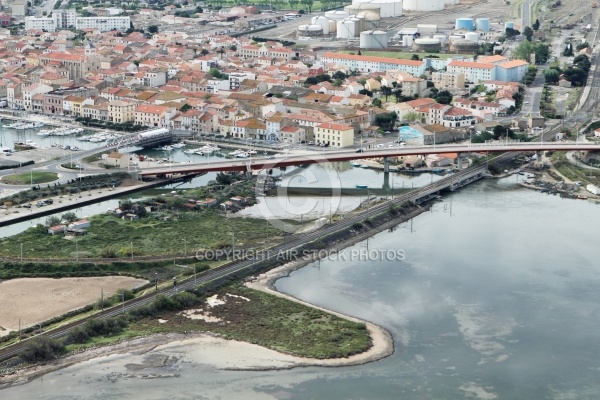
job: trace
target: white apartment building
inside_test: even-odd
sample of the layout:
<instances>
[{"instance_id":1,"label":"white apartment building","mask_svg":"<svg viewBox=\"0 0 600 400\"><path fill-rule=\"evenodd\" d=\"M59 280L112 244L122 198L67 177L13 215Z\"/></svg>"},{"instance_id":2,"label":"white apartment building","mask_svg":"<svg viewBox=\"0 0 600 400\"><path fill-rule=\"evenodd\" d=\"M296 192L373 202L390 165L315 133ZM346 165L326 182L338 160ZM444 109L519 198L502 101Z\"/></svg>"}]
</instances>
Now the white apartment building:
<instances>
[{"instance_id":1,"label":"white apartment building","mask_svg":"<svg viewBox=\"0 0 600 400\"><path fill-rule=\"evenodd\" d=\"M37 17L29 16L25 18L25 30L41 30L49 32L54 32L56 29L56 25L55 21L53 17Z\"/></svg>"},{"instance_id":2,"label":"white apartment building","mask_svg":"<svg viewBox=\"0 0 600 400\"><path fill-rule=\"evenodd\" d=\"M75 27L79 30L92 28L93 29L98 29L103 32L114 30L125 31L130 28L131 24L129 15L125 17L77 17L75 23Z\"/></svg>"},{"instance_id":3,"label":"white apartment building","mask_svg":"<svg viewBox=\"0 0 600 400\"><path fill-rule=\"evenodd\" d=\"M358 70L364 72L386 72L389 70L395 70L408 73L416 77L423 75L425 73L426 65L425 61L421 61L368 56L346 54L331 52L325 52L320 61L325 64L331 63L343 66L349 70Z\"/></svg>"},{"instance_id":4,"label":"white apartment building","mask_svg":"<svg viewBox=\"0 0 600 400\"><path fill-rule=\"evenodd\" d=\"M487 80L496 80L496 67L494 64L462 61L451 61L447 67L447 72L454 73L460 73L464 74L465 79L475 83Z\"/></svg>"}]
</instances>

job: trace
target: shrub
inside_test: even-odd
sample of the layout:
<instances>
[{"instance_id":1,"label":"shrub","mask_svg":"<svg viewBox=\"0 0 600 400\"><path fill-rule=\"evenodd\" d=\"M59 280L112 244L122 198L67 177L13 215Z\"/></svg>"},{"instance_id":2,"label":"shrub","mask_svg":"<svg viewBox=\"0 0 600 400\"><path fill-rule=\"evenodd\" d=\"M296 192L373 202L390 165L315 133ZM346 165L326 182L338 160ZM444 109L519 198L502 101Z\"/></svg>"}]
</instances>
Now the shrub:
<instances>
[{"instance_id":1,"label":"shrub","mask_svg":"<svg viewBox=\"0 0 600 400\"><path fill-rule=\"evenodd\" d=\"M20 354L20 356L24 361L31 362L45 361L54 359L59 355L64 352L64 346L61 341L44 336L40 336L27 341L26 347Z\"/></svg>"}]
</instances>

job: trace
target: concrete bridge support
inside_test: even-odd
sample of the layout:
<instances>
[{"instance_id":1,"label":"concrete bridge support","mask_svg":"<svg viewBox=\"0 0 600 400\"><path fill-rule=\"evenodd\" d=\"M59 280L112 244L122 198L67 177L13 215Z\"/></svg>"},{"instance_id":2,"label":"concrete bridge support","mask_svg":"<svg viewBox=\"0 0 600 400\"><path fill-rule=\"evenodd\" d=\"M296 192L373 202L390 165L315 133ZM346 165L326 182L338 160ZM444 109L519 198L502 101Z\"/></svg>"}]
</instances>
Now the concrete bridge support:
<instances>
[{"instance_id":1,"label":"concrete bridge support","mask_svg":"<svg viewBox=\"0 0 600 400\"><path fill-rule=\"evenodd\" d=\"M463 162L462 153L458 153L457 156L457 168L459 171L463 169L464 167Z\"/></svg>"},{"instance_id":2,"label":"concrete bridge support","mask_svg":"<svg viewBox=\"0 0 600 400\"><path fill-rule=\"evenodd\" d=\"M536 150L536 163L540 166L544 165L543 164L543 152L538 150L537 152Z\"/></svg>"},{"instance_id":3,"label":"concrete bridge support","mask_svg":"<svg viewBox=\"0 0 600 400\"><path fill-rule=\"evenodd\" d=\"M389 173L390 171L390 161L388 157L384 157L384 173Z\"/></svg>"}]
</instances>

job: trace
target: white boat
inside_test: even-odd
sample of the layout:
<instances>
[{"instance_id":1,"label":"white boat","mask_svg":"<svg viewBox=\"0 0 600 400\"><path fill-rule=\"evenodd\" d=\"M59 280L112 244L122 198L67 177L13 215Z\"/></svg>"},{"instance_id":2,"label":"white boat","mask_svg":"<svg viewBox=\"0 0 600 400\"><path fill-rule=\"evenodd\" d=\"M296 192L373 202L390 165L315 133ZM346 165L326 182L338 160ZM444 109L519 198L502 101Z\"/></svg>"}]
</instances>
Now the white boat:
<instances>
[{"instance_id":1,"label":"white boat","mask_svg":"<svg viewBox=\"0 0 600 400\"><path fill-rule=\"evenodd\" d=\"M195 154L196 150L197 149L188 149L183 152L186 154Z\"/></svg>"},{"instance_id":2,"label":"white boat","mask_svg":"<svg viewBox=\"0 0 600 400\"><path fill-rule=\"evenodd\" d=\"M41 121L37 121L33 123L33 128L40 128L45 126L45 123Z\"/></svg>"},{"instance_id":3,"label":"white boat","mask_svg":"<svg viewBox=\"0 0 600 400\"><path fill-rule=\"evenodd\" d=\"M180 143L171 144L172 148L177 149L178 149L182 148L186 146L186 144L182 142L178 142Z\"/></svg>"},{"instance_id":4,"label":"white boat","mask_svg":"<svg viewBox=\"0 0 600 400\"><path fill-rule=\"evenodd\" d=\"M236 156L239 154L244 153L244 151L240 149L238 149L236 150L227 154L230 156L238 157Z\"/></svg>"},{"instance_id":5,"label":"white boat","mask_svg":"<svg viewBox=\"0 0 600 400\"><path fill-rule=\"evenodd\" d=\"M240 158L246 158L250 155L246 152L240 152L242 153L238 153L235 157Z\"/></svg>"},{"instance_id":6,"label":"white boat","mask_svg":"<svg viewBox=\"0 0 600 400\"><path fill-rule=\"evenodd\" d=\"M13 129L15 129L24 124L20 122L16 122L8 125L3 126L6 128Z\"/></svg>"},{"instance_id":7,"label":"white boat","mask_svg":"<svg viewBox=\"0 0 600 400\"><path fill-rule=\"evenodd\" d=\"M173 147L169 145L164 145L166 146L159 147L158 150L163 151L172 151L173 149Z\"/></svg>"},{"instance_id":8,"label":"white boat","mask_svg":"<svg viewBox=\"0 0 600 400\"><path fill-rule=\"evenodd\" d=\"M251 155L255 155L259 153L255 150L250 150L246 152L248 153L247 154Z\"/></svg>"},{"instance_id":9,"label":"white boat","mask_svg":"<svg viewBox=\"0 0 600 400\"><path fill-rule=\"evenodd\" d=\"M42 130L37 133L38 136L49 136L51 131L49 130Z\"/></svg>"}]
</instances>

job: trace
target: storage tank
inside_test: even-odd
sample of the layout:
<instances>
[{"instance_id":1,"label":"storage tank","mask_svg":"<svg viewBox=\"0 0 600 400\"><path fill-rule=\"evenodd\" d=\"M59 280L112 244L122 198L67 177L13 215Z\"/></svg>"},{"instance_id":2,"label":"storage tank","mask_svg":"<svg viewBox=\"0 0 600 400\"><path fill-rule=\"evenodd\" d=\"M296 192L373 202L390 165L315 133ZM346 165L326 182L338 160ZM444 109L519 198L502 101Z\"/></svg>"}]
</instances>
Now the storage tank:
<instances>
[{"instance_id":1,"label":"storage tank","mask_svg":"<svg viewBox=\"0 0 600 400\"><path fill-rule=\"evenodd\" d=\"M431 38L420 38L414 40L412 47L414 51L419 51L430 52L441 51L441 44L439 40Z\"/></svg>"},{"instance_id":2,"label":"storage tank","mask_svg":"<svg viewBox=\"0 0 600 400\"><path fill-rule=\"evenodd\" d=\"M339 21L343 20L349 17L350 14L344 11L340 10L331 10L333 11L329 11L325 12L325 17L330 20Z\"/></svg>"},{"instance_id":3,"label":"storage tank","mask_svg":"<svg viewBox=\"0 0 600 400\"><path fill-rule=\"evenodd\" d=\"M377 14L381 15L381 9L380 5L376 4L366 3L359 3L350 5L344 7L344 10L350 14L351 15L358 15L363 12L366 11L372 11L377 13Z\"/></svg>"},{"instance_id":4,"label":"storage tank","mask_svg":"<svg viewBox=\"0 0 600 400\"><path fill-rule=\"evenodd\" d=\"M478 42L480 37L479 38L479 34L476 32L467 32L465 35L465 39L471 41Z\"/></svg>"},{"instance_id":5,"label":"storage tank","mask_svg":"<svg viewBox=\"0 0 600 400\"><path fill-rule=\"evenodd\" d=\"M318 25L300 25L298 28L298 33L302 36L321 36L323 33L322 27Z\"/></svg>"},{"instance_id":6,"label":"storage tank","mask_svg":"<svg viewBox=\"0 0 600 400\"><path fill-rule=\"evenodd\" d=\"M462 40L464 39L464 35L451 35L449 38L449 42L452 43L457 40Z\"/></svg>"},{"instance_id":7,"label":"storage tank","mask_svg":"<svg viewBox=\"0 0 600 400\"><path fill-rule=\"evenodd\" d=\"M312 25L316 25L321 27L322 29L323 34L328 34L330 33L329 26L329 21L326 17L322 16L316 16L311 19Z\"/></svg>"},{"instance_id":8,"label":"storage tank","mask_svg":"<svg viewBox=\"0 0 600 400\"><path fill-rule=\"evenodd\" d=\"M459 4L459 0L444 0L444 5L454 5Z\"/></svg>"},{"instance_id":9,"label":"storage tank","mask_svg":"<svg viewBox=\"0 0 600 400\"><path fill-rule=\"evenodd\" d=\"M408 11L440 11L444 9L444 0L403 0L403 10Z\"/></svg>"},{"instance_id":10,"label":"storage tank","mask_svg":"<svg viewBox=\"0 0 600 400\"><path fill-rule=\"evenodd\" d=\"M437 25L429 24L418 24L417 27L419 31L420 34L428 34L435 33L438 31L438 27Z\"/></svg>"},{"instance_id":11,"label":"storage tank","mask_svg":"<svg viewBox=\"0 0 600 400\"><path fill-rule=\"evenodd\" d=\"M355 36L355 22L349 19L344 20L340 21L337 24L337 28L336 37L338 38L347 39L354 38Z\"/></svg>"},{"instance_id":12,"label":"storage tank","mask_svg":"<svg viewBox=\"0 0 600 400\"><path fill-rule=\"evenodd\" d=\"M361 11L365 9L364 7L374 7L376 6L380 8L379 12L382 18L397 17L402 16L403 4L403 0L353 0L351 8L357 8L360 6L359 10Z\"/></svg>"},{"instance_id":13,"label":"storage tank","mask_svg":"<svg viewBox=\"0 0 600 400\"><path fill-rule=\"evenodd\" d=\"M337 22L334 20L329 20L329 32L331 33L335 33L337 30Z\"/></svg>"},{"instance_id":14,"label":"storage tank","mask_svg":"<svg viewBox=\"0 0 600 400\"><path fill-rule=\"evenodd\" d=\"M474 22L472 18L457 18L456 21L455 25L455 29L460 30L460 29L472 31L474 30Z\"/></svg>"},{"instance_id":15,"label":"storage tank","mask_svg":"<svg viewBox=\"0 0 600 400\"><path fill-rule=\"evenodd\" d=\"M369 49L384 49L388 47L388 42L389 40L387 32L379 30L370 30L368 31L364 31L360 33L360 48Z\"/></svg>"},{"instance_id":16,"label":"storage tank","mask_svg":"<svg viewBox=\"0 0 600 400\"><path fill-rule=\"evenodd\" d=\"M510 21L506 22L505 23L505 29L509 28L514 29L514 22Z\"/></svg>"},{"instance_id":17,"label":"storage tank","mask_svg":"<svg viewBox=\"0 0 600 400\"><path fill-rule=\"evenodd\" d=\"M458 39L453 41L450 48L451 51L474 52L480 47L479 46L478 42L473 41L464 39Z\"/></svg>"},{"instance_id":18,"label":"storage tank","mask_svg":"<svg viewBox=\"0 0 600 400\"><path fill-rule=\"evenodd\" d=\"M490 22L488 18L477 18L476 21L476 29L481 31L488 32L489 32L490 28Z\"/></svg>"},{"instance_id":19,"label":"storage tank","mask_svg":"<svg viewBox=\"0 0 600 400\"><path fill-rule=\"evenodd\" d=\"M356 15L353 19L355 20L356 27L355 29L355 33L357 37L359 36L360 32L368 30L366 25L366 21L365 17L360 15Z\"/></svg>"},{"instance_id":20,"label":"storage tank","mask_svg":"<svg viewBox=\"0 0 600 400\"><path fill-rule=\"evenodd\" d=\"M402 37L402 45L406 47L411 46L412 46L414 41L414 37L409 35L406 35Z\"/></svg>"},{"instance_id":21,"label":"storage tank","mask_svg":"<svg viewBox=\"0 0 600 400\"><path fill-rule=\"evenodd\" d=\"M447 41L447 39L445 35L441 34L440 34L433 35L433 38L439 40L442 47L446 45Z\"/></svg>"}]
</instances>

